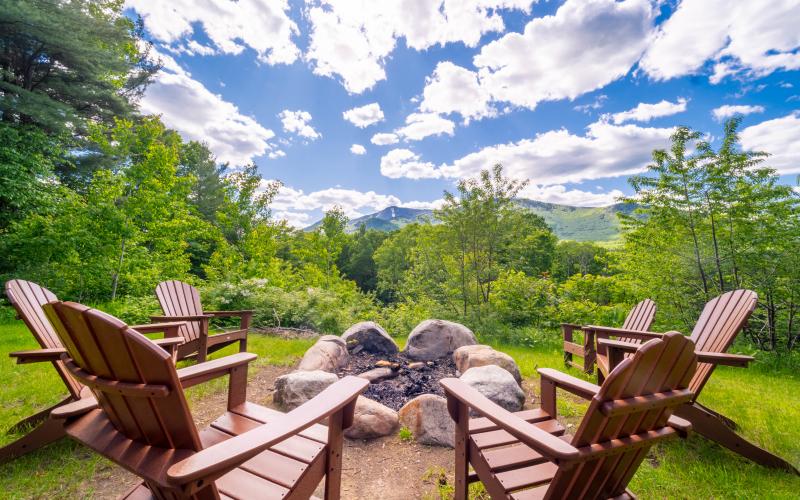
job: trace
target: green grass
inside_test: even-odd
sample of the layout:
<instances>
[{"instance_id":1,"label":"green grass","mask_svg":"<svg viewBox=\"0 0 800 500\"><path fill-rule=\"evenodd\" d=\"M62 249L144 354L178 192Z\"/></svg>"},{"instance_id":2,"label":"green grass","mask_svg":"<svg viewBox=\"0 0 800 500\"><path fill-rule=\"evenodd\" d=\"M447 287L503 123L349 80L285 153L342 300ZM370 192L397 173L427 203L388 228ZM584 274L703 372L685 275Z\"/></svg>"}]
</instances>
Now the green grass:
<instances>
[{"instance_id":1,"label":"green grass","mask_svg":"<svg viewBox=\"0 0 800 500\"><path fill-rule=\"evenodd\" d=\"M755 465L694 434L687 440L676 440L656 447L639 469L631 484L631 489L644 498L797 498L800 487L800 478ZM777 362L774 357L764 356L749 368L720 368L715 372L700 398L700 402L739 422L743 436L800 466L800 363L796 357ZM0 467L0 488L4 498L69 497L91 498L94 494L91 480L96 477L111 479L112 466L102 458L69 440L62 441ZM16 366L7 356L7 352L38 347L22 323L0 325L0 379L5 382L0 394L0 446L11 442L15 436L6 435L5 430L22 418L63 398L66 393L54 370L48 364ZM311 340L293 340L252 334L249 341L249 350L259 355L256 365L292 365L311 344ZM537 389L536 369L542 366L564 369L560 348L553 344L543 344L532 348L507 345L496 346L516 359L522 374ZM578 422L586 405L559 393L559 412L569 422ZM225 379L190 390L189 401L198 401L211 392L225 390ZM572 368L567 373L589 380L594 380ZM214 354L216 358L235 351L233 346ZM446 485L440 485L439 492L446 495L449 490ZM405 338L399 338L399 345L404 345Z\"/></svg>"}]
</instances>

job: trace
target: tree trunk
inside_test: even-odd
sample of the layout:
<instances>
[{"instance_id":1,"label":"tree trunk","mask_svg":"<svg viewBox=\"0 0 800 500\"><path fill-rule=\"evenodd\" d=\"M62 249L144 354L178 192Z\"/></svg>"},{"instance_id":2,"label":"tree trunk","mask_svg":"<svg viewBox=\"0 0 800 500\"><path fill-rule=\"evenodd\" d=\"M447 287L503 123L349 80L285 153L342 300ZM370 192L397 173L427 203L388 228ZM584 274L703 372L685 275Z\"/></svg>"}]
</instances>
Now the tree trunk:
<instances>
[{"instance_id":1,"label":"tree trunk","mask_svg":"<svg viewBox=\"0 0 800 500\"><path fill-rule=\"evenodd\" d=\"M125 251L126 239L123 237L121 244L121 250L119 258L117 271L114 274L112 282L112 287L111 300L114 301L116 297L119 279L119 276L121 272L121 268L123 263Z\"/></svg>"}]
</instances>

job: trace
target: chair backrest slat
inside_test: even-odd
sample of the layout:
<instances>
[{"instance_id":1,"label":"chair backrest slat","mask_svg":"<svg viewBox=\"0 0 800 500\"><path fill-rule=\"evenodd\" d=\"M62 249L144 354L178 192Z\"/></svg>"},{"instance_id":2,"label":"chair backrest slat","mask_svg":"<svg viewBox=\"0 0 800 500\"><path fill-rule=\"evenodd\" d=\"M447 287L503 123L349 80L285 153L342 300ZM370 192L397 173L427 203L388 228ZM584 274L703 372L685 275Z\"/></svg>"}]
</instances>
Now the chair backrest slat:
<instances>
[{"instance_id":1,"label":"chair backrest slat","mask_svg":"<svg viewBox=\"0 0 800 500\"><path fill-rule=\"evenodd\" d=\"M79 304L66 302L54 302L44 307L73 362L84 372L103 381L91 388L103 410L115 428L126 437L141 444L171 449L188 449L198 451L202 448L196 428L170 355L121 321L104 313ZM121 394L113 388L114 382L165 387L159 394L144 394L142 390ZM156 496L169 493L155 491Z\"/></svg>"},{"instance_id":2,"label":"chair backrest slat","mask_svg":"<svg viewBox=\"0 0 800 500\"><path fill-rule=\"evenodd\" d=\"M643 396L665 398L688 387L697 365L693 341L677 332L669 332L663 339L650 340L632 356L622 361L609 375L598 393L593 399L572 441L572 445L588 453L592 445L610 445L616 439L631 438L644 443L640 446L628 446L616 453L591 455L584 461L572 467L560 467L550 485L546 498L609 498L621 495L652 444L650 440L656 436L667 435L673 432L667 425L667 421L675 407L681 403L681 399L673 398L671 403L654 407L643 406L634 410L611 416L604 415L602 409L622 400Z\"/></svg>"},{"instance_id":3,"label":"chair backrest slat","mask_svg":"<svg viewBox=\"0 0 800 500\"><path fill-rule=\"evenodd\" d=\"M165 316L179 316L202 315L203 312L199 294L195 287L183 282L175 280L161 282L156 288L156 295ZM200 322L195 321L190 321L185 323L180 329L180 335L189 341L197 339L202 334Z\"/></svg>"},{"instance_id":4,"label":"chair backrest slat","mask_svg":"<svg viewBox=\"0 0 800 500\"><path fill-rule=\"evenodd\" d=\"M626 318L622 326L623 329L643 331L648 331L654 320L656 312L656 307L655 302L649 299L645 299L637 304L631 311ZM618 340L630 343L638 344L642 342L639 338L620 336Z\"/></svg>"},{"instance_id":5,"label":"chair backrest slat","mask_svg":"<svg viewBox=\"0 0 800 500\"><path fill-rule=\"evenodd\" d=\"M738 334L744 327L757 304L757 294L749 290L736 290L726 293L708 302L701 313L690 337L695 343L698 351L721 353L725 352L733 342ZM690 385L690 389L697 395L710 377L716 365L701 362Z\"/></svg>"},{"instance_id":6,"label":"chair backrest slat","mask_svg":"<svg viewBox=\"0 0 800 500\"><path fill-rule=\"evenodd\" d=\"M33 282L17 279L6 282L5 289L8 299L41 347L46 349L59 348L63 346L56 332L47 317L43 308L45 304L57 300L56 295L49 290ZM69 374L69 372L61 361L54 361L53 365L61 377L70 393L75 399L79 398L83 386Z\"/></svg>"}]
</instances>

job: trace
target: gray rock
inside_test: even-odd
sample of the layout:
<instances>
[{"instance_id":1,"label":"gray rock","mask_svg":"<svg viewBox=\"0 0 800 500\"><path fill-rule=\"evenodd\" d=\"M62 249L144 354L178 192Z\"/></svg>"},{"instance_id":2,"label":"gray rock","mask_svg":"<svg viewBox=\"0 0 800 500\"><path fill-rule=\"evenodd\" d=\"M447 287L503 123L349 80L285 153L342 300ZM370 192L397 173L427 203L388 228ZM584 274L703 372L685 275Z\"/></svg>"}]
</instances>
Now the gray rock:
<instances>
[{"instance_id":1,"label":"gray rock","mask_svg":"<svg viewBox=\"0 0 800 500\"><path fill-rule=\"evenodd\" d=\"M469 369L461 375L460 380L471 386L480 392L489 399L509 411L518 411L522 409L525 399L524 393L512 375L507 371L496 365L485 365L487 366L474 367Z\"/></svg>"},{"instance_id":2,"label":"gray rock","mask_svg":"<svg viewBox=\"0 0 800 500\"><path fill-rule=\"evenodd\" d=\"M467 345L477 344L477 340L473 332L463 325L445 320L431 319L422 322L413 329L408 338L405 351L410 359L425 361L434 360L448 355L458 348Z\"/></svg>"},{"instance_id":3,"label":"gray rock","mask_svg":"<svg viewBox=\"0 0 800 500\"><path fill-rule=\"evenodd\" d=\"M332 335L326 335L321 337L312 347L307 350L297 369L303 371L323 370L328 372L335 373L349 364L349 356L345 342L340 337Z\"/></svg>"},{"instance_id":4,"label":"gray rock","mask_svg":"<svg viewBox=\"0 0 800 500\"><path fill-rule=\"evenodd\" d=\"M316 396L326 388L336 382L339 378L335 374L320 370L314 371L296 371L277 378L275 382L275 391L273 397L275 404L285 411L289 411L301 405Z\"/></svg>"},{"instance_id":5,"label":"gray rock","mask_svg":"<svg viewBox=\"0 0 800 500\"><path fill-rule=\"evenodd\" d=\"M354 420L352 426L345 430L344 435L351 439L369 439L389 435L395 433L399 428L398 414L393 410L373 400L360 395L356 401Z\"/></svg>"},{"instance_id":6,"label":"gray rock","mask_svg":"<svg viewBox=\"0 0 800 500\"><path fill-rule=\"evenodd\" d=\"M392 378L399 376L397 371L387 367L380 367L358 374L357 376L368 380L372 383Z\"/></svg>"},{"instance_id":7,"label":"gray rock","mask_svg":"<svg viewBox=\"0 0 800 500\"><path fill-rule=\"evenodd\" d=\"M394 354L400 351L395 342L381 326L374 322L368 321L355 323L343 333L341 337L346 343L349 349L353 350L361 346L364 351L377 354Z\"/></svg>"},{"instance_id":8,"label":"gray rock","mask_svg":"<svg viewBox=\"0 0 800 500\"><path fill-rule=\"evenodd\" d=\"M462 346L454 351L453 358L457 369L460 373L464 373L470 368L489 365L496 365L504 369L510 373L519 384L521 384L521 377L519 368L513 358L507 354L496 350L489 346L483 345Z\"/></svg>"},{"instance_id":9,"label":"gray rock","mask_svg":"<svg viewBox=\"0 0 800 500\"><path fill-rule=\"evenodd\" d=\"M440 396L429 394L423 394L406 403L399 411L400 424L410 430L417 441L424 444L454 448L455 444L455 424L448 412L446 399Z\"/></svg>"}]
</instances>

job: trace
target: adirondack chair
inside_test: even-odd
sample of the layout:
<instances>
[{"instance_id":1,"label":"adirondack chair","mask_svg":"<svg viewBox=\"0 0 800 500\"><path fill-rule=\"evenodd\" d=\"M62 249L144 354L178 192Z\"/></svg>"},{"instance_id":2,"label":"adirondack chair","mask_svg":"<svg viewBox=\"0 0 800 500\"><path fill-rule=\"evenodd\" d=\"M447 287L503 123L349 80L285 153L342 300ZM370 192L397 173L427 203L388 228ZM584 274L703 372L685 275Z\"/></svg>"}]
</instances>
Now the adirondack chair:
<instances>
[{"instance_id":1,"label":"adirondack chair","mask_svg":"<svg viewBox=\"0 0 800 500\"><path fill-rule=\"evenodd\" d=\"M573 498L578 499L635 498L626 487L653 443L678 435L686 435L691 427L686 421L671 415L674 409L692 398L689 382L696 369L697 362L693 343L678 332L670 332L661 339L647 342L632 356L622 361L601 387L551 369L538 369L541 376L541 409L512 413L495 404L473 388L458 379L441 380L447 396L449 413L456 423L455 462L456 466L455 499L466 500L468 482L481 481L492 499L534 499ZM556 420L556 387L590 400L588 409L574 435L568 437ZM469 418L470 410L480 414L481 418ZM468 469L471 464L475 472L471 475Z\"/></svg>"},{"instance_id":2,"label":"adirondack chair","mask_svg":"<svg viewBox=\"0 0 800 500\"><path fill-rule=\"evenodd\" d=\"M41 349L15 352L10 353L11 357L16 359L18 364L26 364L40 362L50 362L64 383L69 394L67 398L56 404L22 420L10 428L8 432L13 434L30 430L24 436L0 449L0 464L7 461L40 448L60 438L65 435L62 422L50 418L51 411L58 407L90 396L90 391L70 375L60 358L65 351L57 335L42 309L42 305L58 299L51 291L32 282L21 280L11 280L5 283L6 295L17 313L18 317L22 319L41 347ZM138 325L139 331L152 332L164 332L168 335L176 335L181 324L173 322L156 325ZM172 349L183 339L175 338L157 340L166 349Z\"/></svg>"},{"instance_id":3,"label":"adirondack chair","mask_svg":"<svg viewBox=\"0 0 800 500\"><path fill-rule=\"evenodd\" d=\"M245 352L247 348L247 336L253 312L248 310L236 311L204 311L197 290L191 285L175 280L160 282L156 289L156 295L161 306L164 316L152 316L150 320L154 322L171 321L184 321L185 325L180 330L180 334L185 340L184 344L178 347L178 359L182 359L195 354L198 362L204 362L208 354L239 341L240 352ZM225 332L217 334L209 334L209 322L211 318L236 316L240 317L240 326L238 330Z\"/></svg>"},{"instance_id":4,"label":"adirondack chair","mask_svg":"<svg viewBox=\"0 0 800 500\"><path fill-rule=\"evenodd\" d=\"M566 364L582 370L587 373L593 373L595 363L604 365L607 374L607 360L605 356L598 356L596 348L594 330L587 331L580 325L569 323L562 323L564 358ZM653 322L656 311L656 305L651 299L645 299L637 304L629 313L622 325L623 329L648 331ZM583 345L573 342L573 335L575 331L583 331ZM573 362L574 354L583 358L583 365ZM629 342L641 343L639 339L629 338Z\"/></svg>"},{"instance_id":5,"label":"adirondack chair","mask_svg":"<svg viewBox=\"0 0 800 500\"><path fill-rule=\"evenodd\" d=\"M750 356L731 354L725 352L746 324L757 303L757 293L747 290L736 290L724 294L708 302L701 313L690 338L694 341L699 362L698 368L689 385L695 396L688 402L677 409L675 414L691 422L698 433L747 458L766 467L782 469L800 475L798 469L788 462L746 440L736 432L738 425L730 419L700 404L697 399L718 364L745 368L754 359ZM613 369L624 356L636 351L639 345L617 340L611 340L610 336L636 337L641 340L659 338L662 334L651 332L624 331L600 327L590 327L598 337L598 354L601 350L607 353L609 369Z\"/></svg>"},{"instance_id":6,"label":"adirondack chair","mask_svg":"<svg viewBox=\"0 0 800 500\"><path fill-rule=\"evenodd\" d=\"M325 477L325 499L339 499L342 459L343 431L353 420L356 399L369 383L357 377L345 377L290 413L284 414L246 401L247 366L257 355L240 353L177 370L169 357L144 337L114 317L76 303L52 302L44 308L67 349L62 361L73 377L90 388L96 400L80 401L54 409L54 418L62 418L68 435L142 478L144 482L123 497L128 499L306 498L310 498L320 481ZM229 376L227 411L207 428L200 432L195 425L183 389L225 375ZM318 423L329 418L327 428Z\"/></svg>"}]
</instances>

